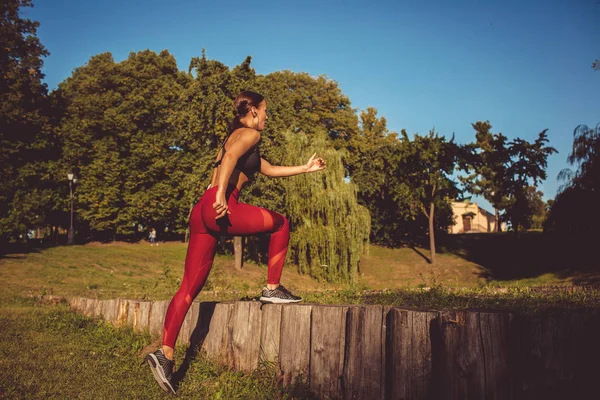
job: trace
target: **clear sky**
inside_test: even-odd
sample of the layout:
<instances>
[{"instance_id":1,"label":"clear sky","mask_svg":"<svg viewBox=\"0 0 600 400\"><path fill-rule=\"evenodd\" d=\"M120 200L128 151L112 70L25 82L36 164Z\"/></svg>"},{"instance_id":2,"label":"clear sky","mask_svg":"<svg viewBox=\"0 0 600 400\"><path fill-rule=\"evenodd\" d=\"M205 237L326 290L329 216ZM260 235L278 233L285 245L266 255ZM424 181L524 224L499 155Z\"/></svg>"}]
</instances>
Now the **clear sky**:
<instances>
[{"instance_id":1,"label":"clear sky","mask_svg":"<svg viewBox=\"0 0 600 400\"><path fill-rule=\"evenodd\" d=\"M341 0L266 1L118 0L35 0L35 7L24 11L24 16L41 22L37 35L51 53L45 61L46 82L51 90L92 56L104 52L111 52L116 61L124 60L131 51L166 49L176 57L180 69L186 70L190 60L205 48L207 56L233 68L251 54L257 74L286 70L326 76L336 81L358 111L373 106L387 119L389 130L426 133L432 128L447 137L455 133L458 142L465 143L475 139L471 123L489 119L495 132L532 141L541 130L548 128L550 144L560 152L549 158L548 179L541 187L546 199L553 198L559 185L555 176L566 166L574 129L579 123L594 126L600 122L600 72L591 68L592 61L600 58L600 0L506 0L502 1L424 0L369 1Z\"/></svg>"}]
</instances>

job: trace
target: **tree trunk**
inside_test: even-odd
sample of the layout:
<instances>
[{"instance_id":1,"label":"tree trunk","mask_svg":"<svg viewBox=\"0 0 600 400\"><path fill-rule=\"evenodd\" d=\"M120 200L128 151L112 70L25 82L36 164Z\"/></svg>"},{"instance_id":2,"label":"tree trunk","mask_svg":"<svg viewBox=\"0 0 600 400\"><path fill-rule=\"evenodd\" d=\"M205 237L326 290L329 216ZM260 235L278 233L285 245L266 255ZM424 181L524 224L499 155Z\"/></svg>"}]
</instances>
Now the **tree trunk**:
<instances>
[{"instance_id":1,"label":"tree trunk","mask_svg":"<svg viewBox=\"0 0 600 400\"><path fill-rule=\"evenodd\" d=\"M430 203L429 220L429 227L430 249L430 260L433 265L435 262L435 256L436 252L435 247L434 222L434 209L435 207L433 202Z\"/></svg>"},{"instance_id":2,"label":"tree trunk","mask_svg":"<svg viewBox=\"0 0 600 400\"><path fill-rule=\"evenodd\" d=\"M500 232L501 231L500 226L500 221L499 212L498 208L495 208L495 218L496 220L495 227L494 231L496 232Z\"/></svg>"},{"instance_id":3,"label":"tree trunk","mask_svg":"<svg viewBox=\"0 0 600 400\"><path fill-rule=\"evenodd\" d=\"M243 248L242 237L240 236L234 236L234 248L235 268L237 269L241 269L243 264L242 256L243 254Z\"/></svg>"}]
</instances>

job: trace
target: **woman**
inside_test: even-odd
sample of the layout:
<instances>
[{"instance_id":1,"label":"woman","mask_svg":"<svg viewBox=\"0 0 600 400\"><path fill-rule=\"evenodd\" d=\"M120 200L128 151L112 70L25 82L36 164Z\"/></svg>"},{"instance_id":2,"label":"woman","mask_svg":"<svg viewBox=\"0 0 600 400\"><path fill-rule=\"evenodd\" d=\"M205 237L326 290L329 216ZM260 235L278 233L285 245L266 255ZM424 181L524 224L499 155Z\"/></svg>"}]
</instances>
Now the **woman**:
<instances>
[{"instance_id":1,"label":"woman","mask_svg":"<svg viewBox=\"0 0 600 400\"><path fill-rule=\"evenodd\" d=\"M213 262L218 236L222 234L237 235L249 235L261 233L271 233L268 255L268 268L267 285L262 290L261 302L271 303L289 303L302 301L300 297L295 296L279 283L289 243L289 223L283 215L258 207L237 202L240 190L258 171L269 177L283 177L324 170L325 162L314 154L304 166L274 166L260 157L259 146L261 138L260 133L264 128L267 118L267 104L260 94L244 90L234 101L234 119L229 134L219 152L209 188L194 207L190 219L190 230L191 234L186 257L184 275L181 286L171 301L165 319L162 348L145 357L163 391L175 393L171 382L173 367L173 350L177 336L190 305L203 287Z\"/></svg>"}]
</instances>

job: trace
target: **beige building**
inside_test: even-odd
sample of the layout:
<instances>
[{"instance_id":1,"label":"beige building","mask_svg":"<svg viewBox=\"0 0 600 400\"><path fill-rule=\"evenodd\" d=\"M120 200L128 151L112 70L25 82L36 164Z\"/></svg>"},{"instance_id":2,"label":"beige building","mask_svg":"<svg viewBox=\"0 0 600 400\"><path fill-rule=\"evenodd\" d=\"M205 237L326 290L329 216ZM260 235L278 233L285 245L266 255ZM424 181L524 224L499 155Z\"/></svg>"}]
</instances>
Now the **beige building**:
<instances>
[{"instance_id":1,"label":"beige building","mask_svg":"<svg viewBox=\"0 0 600 400\"><path fill-rule=\"evenodd\" d=\"M449 233L455 234L460 233L466 233L471 232L475 233L480 232L495 232L496 225L497 223L495 215L480 207L476 203L466 200L461 202L457 201L453 201L451 204L453 212L454 225L449 228ZM505 224L501 223L501 230L505 231Z\"/></svg>"}]
</instances>

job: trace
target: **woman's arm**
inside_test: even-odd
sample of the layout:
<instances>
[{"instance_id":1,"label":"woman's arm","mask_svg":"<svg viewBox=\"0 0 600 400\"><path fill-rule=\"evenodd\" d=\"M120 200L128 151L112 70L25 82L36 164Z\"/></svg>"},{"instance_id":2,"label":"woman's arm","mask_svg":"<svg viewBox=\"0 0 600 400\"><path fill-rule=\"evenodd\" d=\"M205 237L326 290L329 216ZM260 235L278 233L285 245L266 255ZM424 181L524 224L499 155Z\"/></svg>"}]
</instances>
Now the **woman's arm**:
<instances>
[{"instance_id":1,"label":"woman's arm","mask_svg":"<svg viewBox=\"0 0 600 400\"><path fill-rule=\"evenodd\" d=\"M326 163L322 158L316 158L316 152L305 165L297 166L273 166L263 158L261 158L261 163L260 172L265 175L271 177L287 177L309 172L313 172L325 169Z\"/></svg>"}]
</instances>

